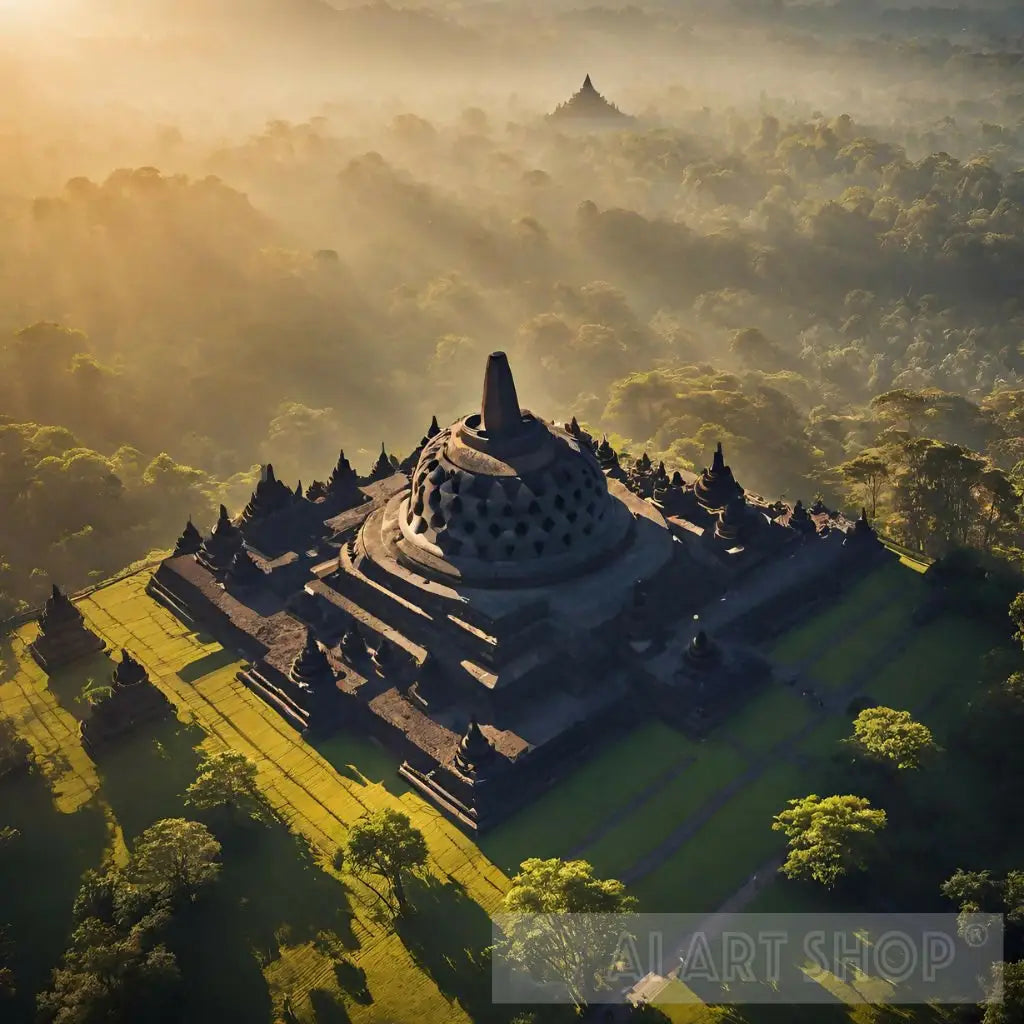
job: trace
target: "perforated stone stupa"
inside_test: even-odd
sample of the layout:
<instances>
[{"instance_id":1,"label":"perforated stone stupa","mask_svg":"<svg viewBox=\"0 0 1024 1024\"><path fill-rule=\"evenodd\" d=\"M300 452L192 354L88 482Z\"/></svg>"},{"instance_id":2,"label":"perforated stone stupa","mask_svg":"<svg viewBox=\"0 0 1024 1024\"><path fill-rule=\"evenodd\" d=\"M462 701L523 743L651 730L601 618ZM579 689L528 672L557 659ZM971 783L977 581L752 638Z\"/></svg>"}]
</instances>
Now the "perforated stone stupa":
<instances>
[{"instance_id":1,"label":"perforated stone stupa","mask_svg":"<svg viewBox=\"0 0 1024 1024\"><path fill-rule=\"evenodd\" d=\"M249 505L234 522L225 509L200 544L191 528L151 580L150 593L196 627L208 630L247 661L239 677L299 730L314 737L342 727L375 737L398 756L401 775L448 816L469 830L485 830L560 778L609 737L644 716L657 715L687 731L700 732L734 710L765 671L743 648L747 638L771 629L781 610L795 617L823 579L835 587L881 550L868 525L812 509L810 530L789 506L768 503L739 485L719 446L701 477L680 473L643 455L626 469L607 439L599 442L574 419L558 425L522 407L507 356L497 351L487 359L480 406L442 429L434 420L410 455L400 460L382 449L366 475L359 477L343 454L328 481L290 492L267 467ZM692 650L695 619L702 638Z\"/></svg>"},{"instance_id":2,"label":"perforated stone stupa","mask_svg":"<svg viewBox=\"0 0 1024 1024\"><path fill-rule=\"evenodd\" d=\"M481 412L464 418L427 441L413 475L410 493L399 504L397 520L402 535L396 546L400 562L422 568L426 574L485 585L543 581L567 577L608 556L624 540L633 523L626 505L612 498L597 458L571 435L521 410L506 354L496 352L488 358Z\"/></svg>"}]
</instances>

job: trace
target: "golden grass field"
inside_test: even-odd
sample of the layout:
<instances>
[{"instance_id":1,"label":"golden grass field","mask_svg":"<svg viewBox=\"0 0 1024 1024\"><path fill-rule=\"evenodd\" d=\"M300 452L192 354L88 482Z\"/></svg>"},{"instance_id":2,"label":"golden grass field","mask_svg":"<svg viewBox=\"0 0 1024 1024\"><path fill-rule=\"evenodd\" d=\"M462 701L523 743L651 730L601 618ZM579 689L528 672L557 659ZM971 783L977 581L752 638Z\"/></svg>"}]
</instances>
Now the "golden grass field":
<instances>
[{"instance_id":1,"label":"golden grass field","mask_svg":"<svg viewBox=\"0 0 1024 1024\"><path fill-rule=\"evenodd\" d=\"M261 787L281 822L250 849L225 849L222 877L212 898L223 932L190 968L206 980L193 1020L223 1020L244 1004L250 1019L276 1019L286 1004L300 1021L424 1023L500 1019L489 1005L488 922L521 858L590 853L600 873L623 873L740 773L771 758L779 763L727 799L665 862L636 882L643 909L712 911L780 848L769 822L787 798L808 792L806 757L821 757L850 727L835 713L814 724L797 695L781 686L757 698L711 739L696 745L657 721L642 725L588 762L477 845L400 781L394 760L381 747L346 730L313 747L234 677L241 663L211 638L191 630L145 593L148 569L99 588L77 602L86 619L113 652L128 647L176 708L177 720L133 735L95 764L78 741L78 722L88 710L77 698L86 679L106 680L111 659L103 654L47 678L24 649L36 633L34 624L20 628L0 654L0 714L13 720L32 746L40 773L10 786L21 794L10 804L27 824L22 871L47 888L53 909L44 947L46 962L30 965L40 985L63 949L77 877L105 857L122 860L133 837L159 817L189 816L180 796L194 775L198 751L240 750L257 763ZM395 925L382 917L369 890L332 868L332 858L350 825L368 811L383 807L401 808L428 838L431 876L416 894L416 922ZM777 645L784 659L818 654L824 630L840 626L853 665L878 642L880 621L868 613L880 596L920 587L918 574L890 566ZM894 668L878 676L871 691L881 698L911 682L915 701L947 686L986 645L989 635L976 629L949 660L934 647L953 633L939 625L925 629ZM665 1008L678 1024L723 1019L723 1010L678 1006ZM14 891L0 908L31 920ZM845 681L849 669L833 656L827 668ZM877 1019L863 1007L848 1010L857 1022ZM40 779L53 799L39 799ZM806 726L799 744L791 737Z\"/></svg>"},{"instance_id":2,"label":"golden grass field","mask_svg":"<svg viewBox=\"0 0 1024 1024\"><path fill-rule=\"evenodd\" d=\"M257 762L261 786L275 811L294 833L306 840L320 870L335 875L330 861L349 825L369 810L387 806L403 809L428 839L431 872L441 883L452 884L487 912L498 906L508 878L482 855L472 841L416 796L390 793L380 777L368 778L359 771L369 744L351 738L334 745L334 764L347 761L351 769L339 771L234 677L240 663L226 660L221 646L194 633L144 593L148 574L141 573L95 591L78 604L88 623L114 651L125 646L146 666L152 679L176 705L179 721L202 728L204 750L238 749ZM102 808L109 827L110 853L120 857L124 841L116 816L105 800L97 769L79 742L77 708L68 709L24 649L37 630L30 624L17 632L0 692L0 712L15 721L31 744L52 791L56 807L64 814L74 814L93 802ZM360 893L357 882L350 893L353 931L360 946L350 959L365 973L373 1004L350 1003L346 1008L352 1022L390 1020L458 1021L470 1019L411 958L403 941L378 916L368 893ZM335 977L333 961L306 942L292 946L285 943L263 970L273 997L289 995L300 1019L314 1019L306 993L319 988L345 1001ZM110 671L108 659L101 657L69 670L79 691L89 675ZM190 683L182 679L200 669L204 658L216 666ZM383 760L373 749L369 760L380 765Z\"/></svg>"}]
</instances>

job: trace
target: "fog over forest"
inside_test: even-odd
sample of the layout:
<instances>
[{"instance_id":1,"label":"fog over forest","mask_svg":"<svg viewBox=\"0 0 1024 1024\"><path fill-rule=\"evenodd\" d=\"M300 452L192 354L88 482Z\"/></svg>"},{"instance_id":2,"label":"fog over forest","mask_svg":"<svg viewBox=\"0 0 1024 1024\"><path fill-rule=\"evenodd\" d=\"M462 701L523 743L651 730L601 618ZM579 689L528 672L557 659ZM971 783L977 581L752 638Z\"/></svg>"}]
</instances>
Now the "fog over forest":
<instances>
[{"instance_id":1,"label":"fog over forest","mask_svg":"<svg viewBox=\"0 0 1024 1024\"><path fill-rule=\"evenodd\" d=\"M239 511L266 461L290 484L326 478L341 449L365 473L383 445L400 460L414 448L433 414L444 424L473 408L487 352L508 351L524 403L545 418L579 421L635 458L645 450L670 468L702 467L719 439L741 483L765 496L868 509L886 534L935 555L964 544L1021 562L1020 498L1024 472L1024 7L991 1L931 7L877 0L793 4L782 0L697 0L601 7L572 2L334 3L317 0L0 0L0 617L37 602L52 580L75 589L172 544L189 514L206 530L220 501ZM545 119L590 73L599 92L636 120L598 130Z\"/></svg>"}]
</instances>

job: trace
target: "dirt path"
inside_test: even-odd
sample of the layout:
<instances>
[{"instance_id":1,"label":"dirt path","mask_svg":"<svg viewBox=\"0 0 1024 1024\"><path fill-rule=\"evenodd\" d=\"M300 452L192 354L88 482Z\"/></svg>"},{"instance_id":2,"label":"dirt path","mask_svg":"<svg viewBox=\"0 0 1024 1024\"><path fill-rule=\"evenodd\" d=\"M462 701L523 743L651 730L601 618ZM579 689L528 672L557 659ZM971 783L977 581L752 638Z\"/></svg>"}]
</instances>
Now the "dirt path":
<instances>
[{"instance_id":1,"label":"dirt path","mask_svg":"<svg viewBox=\"0 0 1024 1024\"><path fill-rule=\"evenodd\" d=\"M660 775L642 790L625 806L606 818L567 854L568 859L582 857L587 849L602 839L621 824L640 808L658 796L669 785L688 770L698 759L694 756L686 756Z\"/></svg>"},{"instance_id":2,"label":"dirt path","mask_svg":"<svg viewBox=\"0 0 1024 1024\"><path fill-rule=\"evenodd\" d=\"M802 757L795 748L831 715L844 713L853 698L865 692L880 669L900 655L908 645L916 627L911 627L876 651L874 656L864 662L844 688L831 691L802 672L796 685L810 690L823 702L804 726L763 754L754 755L740 743L725 735L719 737L742 751L750 762L749 767L716 793L684 821L661 843L638 860L623 873L622 880L628 884L634 883L657 869L668 860L731 799L782 760L802 765ZM848 631L839 627L828 635L810 656L798 664L803 667L813 664L821 655L847 637ZM881 606L882 610L901 602L897 596ZM792 671L794 666L777 665L780 673L785 667ZM619 822L629 815L624 812L616 816ZM763 876L760 869L755 876L761 880Z\"/></svg>"}]
</instances>

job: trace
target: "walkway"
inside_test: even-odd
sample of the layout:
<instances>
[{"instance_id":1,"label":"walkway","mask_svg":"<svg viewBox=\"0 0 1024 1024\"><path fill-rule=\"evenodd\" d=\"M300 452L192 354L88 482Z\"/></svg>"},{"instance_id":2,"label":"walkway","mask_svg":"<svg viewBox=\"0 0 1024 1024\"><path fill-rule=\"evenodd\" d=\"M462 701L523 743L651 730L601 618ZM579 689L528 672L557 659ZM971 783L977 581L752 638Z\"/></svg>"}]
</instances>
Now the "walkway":
<instances>
[{"instance_id":1,"label":"walkway","mask_svg":"<svg viewBox=\"0 0 1024 1024\"><path fill-rule=\"evenodd\" d=\"M876 651L873 657L863 662L849 684L841 690L830 691L810 678L804 677L802 671L848 635L845 629L837 627L816 648L814 652L796 666L784 666L790 672L797 667L805 687L813 690L824 702L805 725L763 754L753 755L739 743L727 735L728 720L720 728L720 739L739 748L751 762L747 769L728 783L678 826L666 839L623 872L622 881L632 884L656 870L669 859L733 798L781 761L789 761L802 767L802 756L796 751L800 744L832 715L845 712L851 700L865 692L878 670L903 653L913 634L913 628L909 629ZM903 603L900 597L894 597L879 607L881 612ZM615 816L619 822L628 817L628 812L624 811Z\"/></svg>"}]
</instances>

